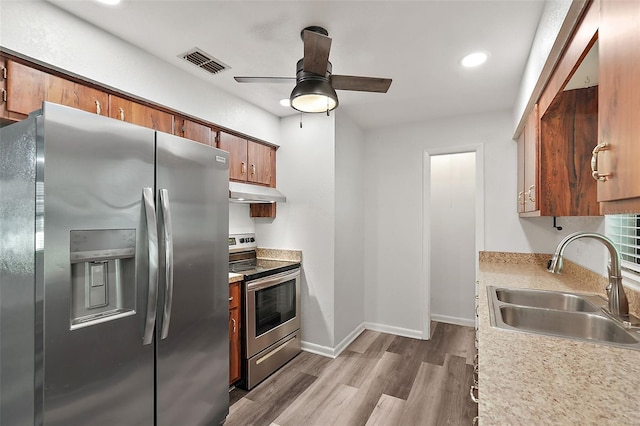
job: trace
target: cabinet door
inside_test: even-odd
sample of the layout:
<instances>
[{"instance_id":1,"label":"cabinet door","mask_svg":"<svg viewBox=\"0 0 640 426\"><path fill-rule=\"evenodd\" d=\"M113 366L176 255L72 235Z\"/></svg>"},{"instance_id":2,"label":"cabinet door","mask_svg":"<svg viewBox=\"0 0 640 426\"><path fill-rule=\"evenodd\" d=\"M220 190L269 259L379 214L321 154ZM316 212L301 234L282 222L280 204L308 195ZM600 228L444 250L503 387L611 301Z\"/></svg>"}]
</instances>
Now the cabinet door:
<instances>
[{"instance_id":1,"label":"cabinet door","mask_svg":"<svg viewBox=\"0 0 640 426\"><path fill-rule=\"evenodd\" d=\"M524 142L525 134L524 128L518 139L517 144L517 155L518 159L517 166L518 164L517 171L517 212L520 213L524 212L525 200L525 140Z\"/></svg>"},{"instance_id":2,"label":"cabinet door","mask_svg":"<svg viewBox=\"0 0 640 426\"><path fill-rule=\"evenodd\" d=\"M524 210L526 212L538 211L538 194L539 196L538 173L539 132L538 121L538 107L537 103L529 116L524 131L524 156L525 160L524 175L524 197L525 201Z\"/></svg>"},{"instance_id":3,"label":"cabinet door","mask_svg":"<svg viewBox=\"0 0 640 426\"><path fill-rule=\"evenodd\" d=\"M211 146L213 142L212 133L212 129L209 127L187 119L176 120L176 134L182 137Z\"/></svg>"},{"instance_id":4,"label":"cabinet door","mask_svg":"<svg viewBox=\"0 0 640 426\"><path fill-rule=\"evenodd\" d=\"M640 197L640 140L640 86L638 80L640 73L640 4L637 0L619 1L601 0L599 38L599 123L599 144L607 143L606 149L600 152L597 158L597 170L603 174L611 174L606 179L597 183L598 201L620 200Z\"/></svg>"},{"instance_id":5,"label":"cabinet door","mask_svg":"<svg viewBox=\"0 0 640 426\"><path fill-rule=\"evenodd\" d=\"M76 83L54 75L46 75L45 100L59 104L106 116L108 112L108 94L99 90Z\"/></svg>"},{"instance_id":6,"label":"cabinet door","mask_svg":"<svg viewBox=\"0 0 640 426\"><path fill-rule=\"evenodd\" d=\"M34 110L40 109L45 98L45 90L47 74L38 70L11 60L6 60L7 74L6 88L7 92L6 112L9 114L17 114L21 115L20 119L25 117Z\"/></svg>"},{"instance_id":7,"label":"cabinet door","mask_svg":"<svg viewBox=\"0 0 640 426\"><path fill-rule=\"evenodd\" d=\"M241 378L241 350L240 317L240 303L241 295L240 282L229 284L229 383L232 384Z\"/></svg>"},{"instance_id":8,"label":"cabinet door","mask_svg":"<svg viewBox=\"0 0 640 426\"><path fill-rule=\"evenodd\" d=\"M247 140L224 132L219 132L219 139L218 148L230 152L230 166L229 171L231 180L246 182L247 178L248 165L247 162Z\"/></svg>"},{"instance_id":9,"label":"cabinet door","mask_svg":"<svg viewBox=\"0 0 640 426\"><path fill-rule=\"evenodd\" d=\"M249 167L248 182L270 186L272 183L272 159L275 154L275 148L248 140L247 153Z\"/></svg>"},{"instance_id":10,"label":"cabinet door","mask_svg":"<svg viewBox=\"0 0 640 426\"><path fill-rule=\"evenodd\" d=\"M146 106L114 95L109 95L109 117L139 125L166 133L173 133L173 115L168 113L151 108Z\"/></svg>"}]
</instances>

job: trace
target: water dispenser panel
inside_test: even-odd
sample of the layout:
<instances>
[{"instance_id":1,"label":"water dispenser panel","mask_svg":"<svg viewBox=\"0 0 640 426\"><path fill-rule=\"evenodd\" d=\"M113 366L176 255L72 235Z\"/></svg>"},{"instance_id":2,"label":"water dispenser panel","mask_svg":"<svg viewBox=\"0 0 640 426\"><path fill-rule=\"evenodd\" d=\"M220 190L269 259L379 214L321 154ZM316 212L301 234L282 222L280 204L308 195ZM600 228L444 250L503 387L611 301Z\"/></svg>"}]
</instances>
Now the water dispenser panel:
<instances>
[{"instance_id":1,"label":"water dispenser panel","mask_svg":"<svg viewBox=\"0 0 640 426\"><path fill-rule=\"evenodd\" d=\"M71 329L83 327L135 314L135 255L136 229L109 229L107 230L71 230L70 235L70 256L72 276L71 313L70 323Z\"/></svg>"}]
</instances>

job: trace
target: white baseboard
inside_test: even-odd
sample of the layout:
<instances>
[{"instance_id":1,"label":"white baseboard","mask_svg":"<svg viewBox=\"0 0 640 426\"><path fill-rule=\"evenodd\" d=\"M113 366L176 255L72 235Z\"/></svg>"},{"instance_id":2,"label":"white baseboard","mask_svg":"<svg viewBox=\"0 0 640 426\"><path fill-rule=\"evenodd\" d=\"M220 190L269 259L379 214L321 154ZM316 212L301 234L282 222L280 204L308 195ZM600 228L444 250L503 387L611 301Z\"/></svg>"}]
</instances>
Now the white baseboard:
<instances>
[{"instance_id":1,"label":"white baseboard","mask_svg":"<svg viewBox=\"0 0 640 426\"><path fill-rule=\"evenodd\" d=\"M319 355L331 358L335 358L341 354L365 329L375 331L416 339L422 339L422 331L398 327L375 323L366 322L361 324L340 342L337 346L333 348L304 341L301 342L302 350ZM438 315L431 315L431 319L435 321L459 325L475 327L475 321L467 319L461 318Z\"/></svg>"},{"instance_id":2,"label":"white baseboard","mask_svg":"<svg viewBox=\"0 0 640 426\"><path fill-rule=\"evenodd\" d=\"M374 323L365 322L364 325L365 329L391 334L412 338L418 339L422 339L422 331L403 328L380 324Z\"/></svg>"},{"instance_id":3,"label":"white baseboard","mask_svg":"<svg viewBox=\"0 0 640 426\"><path fill-rule=\"evenodd\" d=\"M335 358L339 356L349 344L353 342L365 329L364 323L362 323L347 336L334 348L315 344L310 342L302 341L301 346L304 351L331 358Z\"/></svg>"},{"instance_id":4,"label":"white baseboard","mask_svg":"<svg viewBox=\"0 0 640 426\"><path fill-rule=\"evenodd\" d=\"M434 321L452 324L458 325L465 326L475 327L475 320L463 318L447 316L443 315L431 314L430 316L432 321Z\"/></svg>"},{"instance_id":5,"label":"white baseboard","mask_svg":"<svg viewBox=\"0 0 640 426\"><path fill-rule=\"evenodd\" d=\"M361 323L334 348L335 357L339 356L343 352L365 329L364 323Z\"/></svg>"}]
</instances>

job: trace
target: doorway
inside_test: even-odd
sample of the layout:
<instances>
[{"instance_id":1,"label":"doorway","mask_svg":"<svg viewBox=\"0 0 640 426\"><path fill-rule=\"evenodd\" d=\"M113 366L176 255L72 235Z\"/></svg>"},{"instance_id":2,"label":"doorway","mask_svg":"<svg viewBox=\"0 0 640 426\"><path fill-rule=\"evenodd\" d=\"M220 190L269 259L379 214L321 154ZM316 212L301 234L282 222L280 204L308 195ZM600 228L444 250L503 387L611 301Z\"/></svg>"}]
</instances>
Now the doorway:
<instances>
[{"instance_id":1,"label":"doorway","mask_svg":"<svg viewBox=\"0 0 640 426\"><path fill-rule=\"evenodd\" d=\"M482 145L457 149L431 150L425 152L424 177L424 265L426 315L425 322L436 321L471 326L475 325L475 284L478 265L478 251L483 248L483 195Z\"/></svg>"}]
</instances>

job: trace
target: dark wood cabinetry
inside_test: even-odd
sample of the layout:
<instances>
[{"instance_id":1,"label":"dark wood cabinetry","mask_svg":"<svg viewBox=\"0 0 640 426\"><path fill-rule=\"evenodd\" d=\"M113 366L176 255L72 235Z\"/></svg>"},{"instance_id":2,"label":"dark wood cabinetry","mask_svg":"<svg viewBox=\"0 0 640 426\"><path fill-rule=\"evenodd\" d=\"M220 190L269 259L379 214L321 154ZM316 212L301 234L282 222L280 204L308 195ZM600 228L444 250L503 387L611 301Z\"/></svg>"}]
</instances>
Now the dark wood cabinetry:
<instances>
[{"instance_id":1,"label":"dark wood cabinetry","mask_svg":"<svg viewBox=\"0 0 640 426\"><path fill-rule=\"evenodd\" d=\"M218 138L218 147L230 153L230 179L236 181L275 187L275 147L256 142L221 131Z\"/></svg>"},{"instance_id":2,"label":"dark wood cabinetry","mask_svg":"<svg viewBox=\"0 0 640 426\"><path fill-rule=\"evenodd\" d=\"M598 32L599 46L599 142L601 149L596 158L597 172L603 178L597 182L597 196L604 213L640 212L640 86L639 82L640 70L640 2L631 0L625 1L600 0L600 27Z\"/></svg>"},{"instance_id":3,"label":"dark wood cabinetry","mask_svg":"<svg viewBox=\"0 0 640 426\"><path fill-rule=\"evenodd\" d=\"M109 95L109 116L113 118L167 133L173 133L173 115L141 104L124 98L113 95Z\"/></svg>"},{"instance_id":4,"label":"dark wood cabinetry","mask_svg":"<svg viewBox=\"0 0 640 426\"><path fill-rule=\"evenodd\" d=\"M161 106L138 100L105 87L26 60L4 52L0 56L0 126L25 119L29 113L41 108L43 100L118 119L163 132L170 133L205 144L218 147L230 152L230 179L251 184L275 187L276 183L275 156L276 147L264 142L249 139L220 131L216 124L194 120ZM276 209L274 205L251 205L251 217L275 217Z\"/></svg>"},{"instance_id":5,"label":"dark wood cabinetry","mask_svg":"<svg viewBox=\"0 0 640 426\"><path fill-rule=\"evenodd\" d=\"M591 152L597 141L598 105L598 86L594 87L563 91L558 94L540 121L540 186L538 208L542 216L591 216L600 214L596 196L596 186L588 166L591 158Z\"/></svg>"},{"instance_id":6,"label":"dark wood cabinetry","mask_svg":"<svg viewBox=\"0 0 640 426\"><path fill-rule=\"evenodd\" d=\"M241 378L241 336L240 329L241 325L240 318L240 299L241 295L240 286L240 282L229 284L229 384L233 384Z\"/></svg>"},{"instance_id":7,"label":"dark wood cabinetry","mask_svg":"<svg viewBox=\"0 0 640 426\"><path fill-rule=\"evenodd\" d=\"M175 127L174 132L175 134L184 138L192 140L211 146L215 146L215 133L210 126L205 125L185 118L177 117L175 119Z\"/></svg>"},{"instance_id":8,"label":"dark wood cabinetry","mask_svg":"<svg viewBox=\"0 0 640 426\"><path fill-rule=\"evenodd\" d=\"M2 117L9 121L18 121L26 117L29 113L42 107L42 102L47 101L67 106L102 115L107 115L109 95L102 91L28 66L6 58L5 62L6 72L6 100Z\"/></svg>"}]
</instances>

